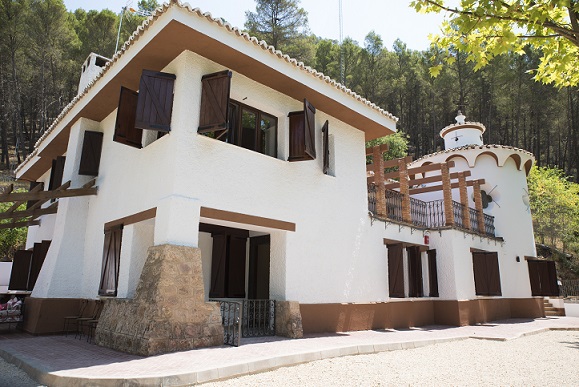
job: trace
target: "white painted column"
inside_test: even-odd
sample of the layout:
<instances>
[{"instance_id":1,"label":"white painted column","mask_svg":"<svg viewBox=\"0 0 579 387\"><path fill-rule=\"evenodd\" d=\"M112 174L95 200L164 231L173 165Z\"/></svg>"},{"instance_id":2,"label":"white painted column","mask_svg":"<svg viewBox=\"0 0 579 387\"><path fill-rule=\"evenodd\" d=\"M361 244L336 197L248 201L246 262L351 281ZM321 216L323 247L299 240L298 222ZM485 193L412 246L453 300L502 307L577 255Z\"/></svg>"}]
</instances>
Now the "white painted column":
<instances>
[{"instance_id":1,"label":"white painted column","mask_svg":"<svg viewBox=\"0 0 579 387\"><path fill-rule=\"evenodd\" d=\"M179 195L169 195L158 202L156 215L154 239L154 245L172 244L181 246L198 247L200 211L200 202L198 199Z\"/></svg>"}]
</instances>

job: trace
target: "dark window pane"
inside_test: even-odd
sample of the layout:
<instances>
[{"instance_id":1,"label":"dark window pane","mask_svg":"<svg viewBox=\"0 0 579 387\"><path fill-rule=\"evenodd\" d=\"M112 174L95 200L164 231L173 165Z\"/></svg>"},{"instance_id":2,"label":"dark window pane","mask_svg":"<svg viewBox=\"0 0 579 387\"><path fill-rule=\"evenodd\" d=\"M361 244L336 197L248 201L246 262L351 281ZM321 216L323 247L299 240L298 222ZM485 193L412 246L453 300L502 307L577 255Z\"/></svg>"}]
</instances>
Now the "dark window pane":
<instances>
[{"instance_id":1,"label":"dark window pane","mask_svg":"<svg viewBox=\"0 0 579 387\"><path fill-rule=\"evenodd\" d=\"M242 143L238 144L247 149L255 150L256 129L257 117L256 113L243 108L242 113L242 125L241 142Z\"/></svg>"},{"instance_id":2,"label":"dark window pane","mask_svg":"<svg viewBox=\"0 0 579 387\"><path fill-rule=\"evenodd\" d=\"M261 132L261 147L260 152L273 157L277 157L277 120L273 117L266 114L261 114L260 126Z\"/></svg>"}]
</instances>

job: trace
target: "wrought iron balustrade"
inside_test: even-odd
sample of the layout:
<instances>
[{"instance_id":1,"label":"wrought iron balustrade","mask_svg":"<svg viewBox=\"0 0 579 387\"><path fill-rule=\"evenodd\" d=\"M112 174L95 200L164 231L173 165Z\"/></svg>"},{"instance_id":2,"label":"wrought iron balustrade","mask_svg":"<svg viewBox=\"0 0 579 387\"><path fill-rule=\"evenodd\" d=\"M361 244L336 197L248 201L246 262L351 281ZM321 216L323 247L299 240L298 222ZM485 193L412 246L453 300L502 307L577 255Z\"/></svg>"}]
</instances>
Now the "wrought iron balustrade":
<instances>
[{"instance_id":1,"label":"wrought iron balustrade","mask_svg":"<svg viewBox=\"0 0 579 387\"><path fill-rule=\"evenodd\" d=\"M447 226L443 199L435 200L426 202L412 197L410 197L410 211L412 224L417 227L435 229ZM467 207L456 201L452 201L452 209L454 217L454 227L467 230L464 220L464 213L466 210L470 220L470 230L476 232L480 232L478 211L473 208ZM400 222L404 221L402 208L403 196L400 192L392 190L385 190L386 204L386 218L395 221ZM483 213L484 219L484 235L495 237L494 217ZM369 210L375 213L378 189L373 183L368 186Z\"/></svg>"},{"instance_id":2,"label":"wrought iron balustrade","mask_svg":"<svg viewBox=\"0 0 579 387\"><path fill-rule=\"evenodd\" d=\"M484 229L485 235L494 237L495 235L494 216L489 215L483 213L484 219Z\"/></svg>"},{"instance_id":3,"label":"wrought iron balustrade","mask_svg":"<svg viewBox=\"0 0 579 387\"><path fill-rule=\"evenodd\" d=\"M242 337L250 337L275 336L275 300L264 299L262 300L234 300L211 299L208 301L219 302L224 332L224 344L235 346L239 346Z\"/></svg>"},{"instance_id":4,"label":"wrought iron balustrade","mask_svg":"<svg viewBox=\"0 0 579 387\"><path fill-rule=\"evenodd\" d=\"M403 221L402 208L402 197L404 196L397 191L391 190L386 190L385 194L386 198L386 214L388 219L399 221Z\"/></svg>"}]
</instances>

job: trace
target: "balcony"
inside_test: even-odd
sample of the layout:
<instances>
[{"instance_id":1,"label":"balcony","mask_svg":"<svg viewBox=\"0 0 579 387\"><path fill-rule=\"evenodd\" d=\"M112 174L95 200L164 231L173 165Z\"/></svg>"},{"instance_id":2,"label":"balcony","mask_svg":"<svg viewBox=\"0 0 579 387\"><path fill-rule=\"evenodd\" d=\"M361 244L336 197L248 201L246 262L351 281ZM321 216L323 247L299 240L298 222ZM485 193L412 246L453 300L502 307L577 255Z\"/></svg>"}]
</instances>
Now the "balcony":
<instances>
[{"instance_id":1,"label":"balcony","mask_svg":"<svg viewBox=\"0 0 579 387\"><path fill-rule=\"evenodd\" d=\"M407 169L408 158L384 161L382 157L384 149L379 147L367 149L367 154L371 154L379 162L367 165L368 177L368 192L369 210L379 218L424 229L454 228L490 237L495 237L494 217L483 213L480 186L485 180L466 180L470 175L469 171L452 173L450 169L455 166L452 161L438 164L431 164L420 167ZM424 201L411 196L418 193L442 191L443 199ZM473 187L476 208L470 208L468 204L467 187ZM452 199L452 189L460 189L461 203ZM425 172L429 172L427 178Z\"/></svg>"}]
</instances>

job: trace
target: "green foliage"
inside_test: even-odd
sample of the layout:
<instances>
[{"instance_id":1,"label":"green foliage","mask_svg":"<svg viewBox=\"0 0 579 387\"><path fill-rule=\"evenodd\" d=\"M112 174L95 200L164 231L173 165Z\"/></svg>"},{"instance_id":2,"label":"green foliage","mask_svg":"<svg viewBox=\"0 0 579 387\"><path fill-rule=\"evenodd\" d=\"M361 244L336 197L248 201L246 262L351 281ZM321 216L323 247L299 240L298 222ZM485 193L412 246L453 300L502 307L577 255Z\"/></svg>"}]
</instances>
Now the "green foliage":
<instances>
[{"instance_id":1,"label":"green foliage","mask_svg":"<svg viewBox=\"0 0 579 387\"><path fill-rule=\"evenodd\" d=\"M290 56L308 63L313 63L314 47L308 37L308 22L307 13L304 9L299 7L299 0L256 0L256 12L246 11L246 17L245 28L249 34L265 41L279 50Z\"/></svg>"},{"instance_id":2,"label":"green foliage","mask_svg":"<svg viewBox=\"0 0 579 387\"><path fill-rule=\"evenodd\" d=\"M541 54L538 65L532 71L536 80L561 87L574 86L579 84L578 56L579 52L579 2L566 0L510 1L476 0L460 0L458 7L448 6L444 0L415 0L410 3L418 12L429 13L447 12L450 16L442 25L442 34L430 37L434 44L447 50L448 54L452 50L464 51L468 55L467 60L475 63L474 69L478 70L490 63L494 57L511 53L524 55L528 46ZM436 64L431 69L431 75L438 75L441 69L441 64ZM453 56L447 55L446 64L452 64Z\"/></svg>"},{"instance_id":3,"label":"green foliage","mask_svg":"<svg viewBox=\"0 0 579 387\"><path fill-rule=\"evenodd\" d=\"M403 132L399 131L394 134L366 142L366 148L370 147L383 144L388 144L389 150L384 153L384 160L390 160L407 156L408 152L408 136L403 133ZM371 156L368 156L367 162L371 162Z\"/></svg>"},{"instance_id":4,"label":"green foliage","mask_svg":"<svg viewBox=\"0 0 579 387\"><path fill-rule=\"evenodd\" d=\"M530 208L533 215L534 229L537 241L568 251L579 252L579 184L570 182L561 169L533 167L528 178Z\"/></svg>"},{"instance_id":5,"label":"green foliage","mask_svg":"<svg viewBox=\"0 0 579 387\"><path fill-rule=\"evenodd\" d=\"M0 261L12 261L15 251L24 247L26 242L27 232L27 227L22 227L20 228L0 229ZM11 203L0 203L0 212L4 212L13 205ZM26 204L22 204L17 210L23 210L26 208ZM0 223L7 223L10 221L1 221Z\"/></svg>"}]
</instances>

